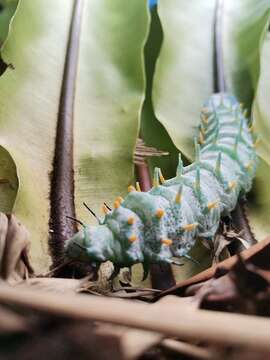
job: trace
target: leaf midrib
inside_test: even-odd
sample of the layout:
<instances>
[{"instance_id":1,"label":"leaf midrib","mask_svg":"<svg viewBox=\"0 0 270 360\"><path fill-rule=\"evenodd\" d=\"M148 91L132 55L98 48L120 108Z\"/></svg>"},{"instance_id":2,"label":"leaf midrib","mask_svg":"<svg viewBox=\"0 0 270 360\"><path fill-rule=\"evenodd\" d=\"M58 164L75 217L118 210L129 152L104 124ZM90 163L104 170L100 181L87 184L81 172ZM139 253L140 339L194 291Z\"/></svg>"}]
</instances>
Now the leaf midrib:
<instances>
[{"instance_id":1,"label":"leaf midrib","mask_svg":"<svg viewBox=\"0 0 270 360\"><path fill-rule=\"evenodd\" d=\"M67 216L75 217L74 186L73 147L74 110L75 90L75 86L77 73L79 52L80 37L84 0L74 0L73 12L70 25L69 37L66 54L59 106L58 115L53 167L51 178L50 205L50 232L51 236L49 241L51 253L54 264L58 264L63 254L63 247L65 240L72 236L77 230L76 224L68 219Z\"/></svg>"}]
</instances>

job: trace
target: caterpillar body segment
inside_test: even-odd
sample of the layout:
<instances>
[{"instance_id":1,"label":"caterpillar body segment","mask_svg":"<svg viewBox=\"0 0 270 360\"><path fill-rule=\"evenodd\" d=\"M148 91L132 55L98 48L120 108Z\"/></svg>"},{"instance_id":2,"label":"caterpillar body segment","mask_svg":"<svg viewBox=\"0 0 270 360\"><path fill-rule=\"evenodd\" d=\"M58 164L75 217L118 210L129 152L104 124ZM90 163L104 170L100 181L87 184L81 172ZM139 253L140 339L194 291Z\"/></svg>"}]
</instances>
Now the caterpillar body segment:
<instances>
[{"instance_id":1,"label":"caterpillar body segment","mask_svg":"<svg viewBox=\"0 0 270 360\"><path fill-rule=\"evenodd\" d=\"M180 155L175 177L166 181L162 175L160 169L155 169L153 187L149 192L141 192L139 185L129 187L128 194L125 199L117 198L114 204L114 209L110 211L106 208L104 221L96 226L85 226L66 243L66 254L69 258L81 261L92 262L98 265L108 260L112 261L117 269L124 267L129 267L137 263L142 263L146 274L150 263L175 263L174 257L186 256L193 246L198 237L212 240L217 231L221 217L227 215L235 208L238 198L250 190L257 165L257 158L254 148L254 144L248 122L241 106L233 96L225 93L213 94L203 108L201 115L201 120L195 144L195 161L191 165L184 167Z\"/></svg>"}]
</instances>

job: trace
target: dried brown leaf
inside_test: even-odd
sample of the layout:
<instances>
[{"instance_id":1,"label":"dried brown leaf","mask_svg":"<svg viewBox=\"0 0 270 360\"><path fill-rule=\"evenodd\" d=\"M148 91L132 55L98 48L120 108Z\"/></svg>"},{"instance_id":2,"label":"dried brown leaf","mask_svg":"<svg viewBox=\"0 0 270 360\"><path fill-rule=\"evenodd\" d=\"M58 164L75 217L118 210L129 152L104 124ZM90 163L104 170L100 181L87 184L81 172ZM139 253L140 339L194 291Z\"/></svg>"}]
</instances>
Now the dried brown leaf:
<instances>
[{"instance_id":1,"label":"dried brown leaf","mask_svg":"<svg viewBox=\"0 0 270 360\"><path fill-rule=\"evenodd\" d=\"M201 308L214 310L234 312L256 315L270 316L269 308L270 300L270 271L262 271L251 263L243 262L239 257L239 260L230 271L222 269L217 269L215 277L199 285L195 285L188 287L185 293L187 296L194 295L200 304Z\"/></svg>"},{"instance_id":2,"label":"dried brown leaf","mask_svg":"<svg viewBox=\"0 0 270 360\"><path fill-rule=\"evenodd\" d=\"M223 236L225 235L219 234L215 237L214 248L214 253L213 260L213 264L217 264L220 261L222 253L225 252L226 252L226 258L230 256L230 255L227 248L231 241L225 238L227 237Z\"/></svg>"},{"instance_id":3,"label":"dried brown leaf","mask_svg":"<svg viewBox=\"0 0 270 360\"><path fill-rule=\"evenodd\" d=\"M29 263L28 254L30 243L29 234L25 227L18 221L14 215L6 215L0 212L0 277L5 280L11 284L15 284L19 282L28 277L29 273L32 273L32 269Z\"/></svg>"}]
</instances>

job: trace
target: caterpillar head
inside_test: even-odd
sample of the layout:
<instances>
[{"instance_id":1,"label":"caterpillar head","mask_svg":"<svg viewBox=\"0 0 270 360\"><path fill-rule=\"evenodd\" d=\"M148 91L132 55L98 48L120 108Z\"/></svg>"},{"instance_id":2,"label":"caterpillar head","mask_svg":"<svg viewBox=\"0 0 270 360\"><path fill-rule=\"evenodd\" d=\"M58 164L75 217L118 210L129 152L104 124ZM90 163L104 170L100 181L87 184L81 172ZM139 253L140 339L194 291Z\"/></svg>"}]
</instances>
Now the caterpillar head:
<instances>
[{"instance_id":1,"label":"caterpillar head","mask_svg":"<svg viewBox=\"0 0 270 360\"><path fill-rule=\"evenodd\" d=\"M102 224L95 226L85 226L68 241L66 245L66 257L79 261L100 263L109 260L120 266L118 267L130 266L136 263L142 262L144 258L141 248L142 229L143 225L138 216L130 210L122 207L117 203L113 211L107 211L105 218Z\"/></svg>"},{"instance_id":2,"label":"caterpillar head","mask_svg":"<svg viewBox=\"0 0 270 360\"><path fill-rule=\"evenodd\" d=\"M90 261L100 263L109 260L111 251L109 250L112 246L114 238L112 233L109 228L105 225L100 225L96 226L85 226L70 239L66 242L65 249L65 253L68 258L78 261L84 262L88 262Z\"/></svg>"}]
</instances>

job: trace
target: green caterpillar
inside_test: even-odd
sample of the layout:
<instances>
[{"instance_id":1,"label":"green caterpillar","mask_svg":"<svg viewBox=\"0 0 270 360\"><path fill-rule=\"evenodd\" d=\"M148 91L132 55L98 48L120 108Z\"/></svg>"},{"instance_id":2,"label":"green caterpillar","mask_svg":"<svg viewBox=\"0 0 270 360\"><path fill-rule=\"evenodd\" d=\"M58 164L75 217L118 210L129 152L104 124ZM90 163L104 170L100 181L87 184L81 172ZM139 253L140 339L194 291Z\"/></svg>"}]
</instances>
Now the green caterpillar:
<instances>
[{"instance_id":1,"label":"green caterpillar","mask_svg":"<svg viewBox=\"0 0 270 360\"><path fill-rule=\"evenodd\" d=\"M73 259L85 262L92 262L98 266L109 259L115 265L115 275L121 267L129 267L137 263L142 263L144 268L144 278L148 272L149 265L153 263L175 263L174 257L188 256L188 252L194 245L197 238L212 240L216 233L222 216L226 216L235 208L238 198L248 192L251 188L257 165L257 158L254 144L246 116L241 107L234 96L224 93L212 95L202 110L198 136L199 142L195 140L195 161L190 165L184 167L180 155L175 177L166 181L157 167L154 171L153 188L148 192L141 192L138 183L136 188L130 185L128 194L125 199L119 198L115 201L113 210L109 210L105 207L105 219L97 226L85 226L67 242L65 252L67 257Z\"/></svg>"}]
</instances>

